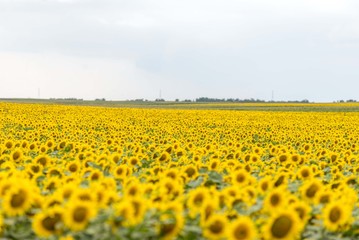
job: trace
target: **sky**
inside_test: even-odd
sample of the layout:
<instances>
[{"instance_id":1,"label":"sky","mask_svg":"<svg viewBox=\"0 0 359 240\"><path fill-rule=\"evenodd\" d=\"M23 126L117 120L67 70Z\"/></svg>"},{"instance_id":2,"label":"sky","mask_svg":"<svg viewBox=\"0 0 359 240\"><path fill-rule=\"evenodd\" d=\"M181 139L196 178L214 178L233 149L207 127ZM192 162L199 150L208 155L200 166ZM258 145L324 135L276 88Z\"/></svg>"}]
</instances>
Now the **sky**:
<instances>
[{"instance_id":1,"label":"sky","mask_svg":"<svg viewBox=\"0 0 359 240\"><path fill-rule=\"evenodd\" d=\"M277 100L307 100L318 102L330 102L342 99L359 99L359 0L172 0L0 0L0 98L79 98L86 99L105 98L109 100L144 99L152 100L161 97L167 100L182 99L194 99L199 97L226 98Z\"/></svg>"}]
</instances>

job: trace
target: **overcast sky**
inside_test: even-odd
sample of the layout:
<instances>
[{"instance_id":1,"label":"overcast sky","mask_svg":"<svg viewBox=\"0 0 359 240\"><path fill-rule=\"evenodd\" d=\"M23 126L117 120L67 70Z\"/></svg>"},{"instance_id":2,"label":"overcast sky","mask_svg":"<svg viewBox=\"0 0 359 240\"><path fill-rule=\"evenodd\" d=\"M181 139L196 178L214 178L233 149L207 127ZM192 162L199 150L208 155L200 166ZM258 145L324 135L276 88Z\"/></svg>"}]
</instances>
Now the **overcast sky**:
<instances>
[{"instance_id":1,"label":"overcast sky","mask_svg":"<svg viewBox=\"0 0 359 240\"><path fill-rule=\"evenodd\" d=\"M152 100L159 97L160 89L164 99L194 99L202 96L220 98L255 98L270 100L274 90L274 100L291 100L330 101L342 99L359 99L359 0L159 0L0 0L0 97L21 97L42 98L65 98L72 97L88 99L101 98L116 100L143 98Z\"/></svg>"}]
</instances>

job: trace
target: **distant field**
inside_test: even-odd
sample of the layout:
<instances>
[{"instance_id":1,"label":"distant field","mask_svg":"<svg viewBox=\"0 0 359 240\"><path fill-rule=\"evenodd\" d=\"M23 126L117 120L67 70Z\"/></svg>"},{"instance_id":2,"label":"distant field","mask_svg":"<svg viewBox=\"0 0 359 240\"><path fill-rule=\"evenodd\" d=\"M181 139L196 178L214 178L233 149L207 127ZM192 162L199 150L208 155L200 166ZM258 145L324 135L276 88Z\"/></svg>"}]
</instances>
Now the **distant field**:
<instances>
[{"instance_id":1,"label":"distant field","mask_svg":"<svg viewBox=\"0 0 359 240\"><path fill-rule=\"evenodd\" d=\"M288 111L311 112L359 112L359 103L355 102L351 103L232 103L228 102L220 103L179 102L169 101L164 102L146 101L103 101L83 100L85 101L77 100L57 100L35 99L0 99L0 102L27 103L38 103L51 104L70 105L93 106L123 108L145 108L178 109L208 109L227 110L250 111Z\"/></svg>"}]
</instances>

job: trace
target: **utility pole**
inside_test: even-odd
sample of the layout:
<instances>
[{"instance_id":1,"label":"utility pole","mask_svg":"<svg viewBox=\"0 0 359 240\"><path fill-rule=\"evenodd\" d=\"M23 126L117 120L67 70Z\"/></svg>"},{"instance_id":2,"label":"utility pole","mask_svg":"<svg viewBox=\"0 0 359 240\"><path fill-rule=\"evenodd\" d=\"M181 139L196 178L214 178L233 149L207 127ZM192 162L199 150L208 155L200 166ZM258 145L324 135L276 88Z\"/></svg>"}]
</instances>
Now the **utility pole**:
<instances>
[{"instance_id":1,"label":"utility pole","mask_svg":"<svg viewBox=\"0 0 359 240\"><path fill-rule=\"evenodd\" d=\"M271 101L274 102L274 91L272 89L272 96Z\"/></svg>"}]
</instances>

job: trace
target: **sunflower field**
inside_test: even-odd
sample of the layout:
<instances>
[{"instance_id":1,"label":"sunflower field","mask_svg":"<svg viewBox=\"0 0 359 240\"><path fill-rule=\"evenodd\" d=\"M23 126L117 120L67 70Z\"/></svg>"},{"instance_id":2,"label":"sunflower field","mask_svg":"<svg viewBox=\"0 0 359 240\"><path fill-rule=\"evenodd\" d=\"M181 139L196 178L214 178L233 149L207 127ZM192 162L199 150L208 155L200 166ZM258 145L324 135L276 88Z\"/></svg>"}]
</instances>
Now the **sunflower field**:
<instances>
[{"instance_id":1,"label":"sunflower field","mask_svg":"<svg viewBox=\"0 0 359 240\"><path fill-rule=\"evenodd\" d=\"M359 239L359 203L358 199L359 179L359 113L234 111L212 110L135 109L61 105L0 103L0 238L9 239L234 239Z\"/></svg>"}]
</instances>

